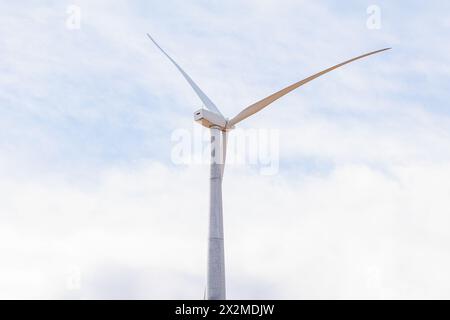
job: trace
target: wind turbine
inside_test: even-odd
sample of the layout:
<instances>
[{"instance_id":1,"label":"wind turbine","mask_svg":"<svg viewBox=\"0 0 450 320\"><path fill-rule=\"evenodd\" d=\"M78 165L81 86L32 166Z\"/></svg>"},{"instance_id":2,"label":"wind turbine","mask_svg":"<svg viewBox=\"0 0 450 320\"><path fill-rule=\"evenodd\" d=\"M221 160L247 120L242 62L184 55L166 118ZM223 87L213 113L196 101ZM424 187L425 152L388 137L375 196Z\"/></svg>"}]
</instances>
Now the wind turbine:
<instances>
[{"instance_id":1,"label":"wind turbine","mask_svg":"<svg viewBox=\"0 0 450 320\"><path fill-rule=\"evenodd\" d=\"M147 34L150 39L175 66L187 81L203 103L207 109L200 109L194 113L194 120L198 122L202 125L210 129L211 135L210 191L209 214L207 273L206 300L222 300L226 299L225 278L224 244L222 197L222 182L226 155L227 139L227 132L235 127L235 125L266 107L278 99L301 86L327 73L347 64L365 57L391 49L392 48L386 48L361 55L328 68L293 84L247 107L231 119L225 118L217 107L182 68L169 56L149 34Z\"/></svg>"}]
</instances>

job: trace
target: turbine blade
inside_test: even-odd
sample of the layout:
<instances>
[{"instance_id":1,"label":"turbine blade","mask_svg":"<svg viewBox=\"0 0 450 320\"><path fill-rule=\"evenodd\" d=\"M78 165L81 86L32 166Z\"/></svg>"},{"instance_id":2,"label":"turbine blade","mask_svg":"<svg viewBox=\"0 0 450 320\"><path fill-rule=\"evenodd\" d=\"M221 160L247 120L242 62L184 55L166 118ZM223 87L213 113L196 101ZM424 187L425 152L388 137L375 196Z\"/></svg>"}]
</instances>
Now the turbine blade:
<instances>
[{"instance_id":1,"label":"turbine blade","mask_svg":"<svg viewBox=\"0 0 450 320\"><path fill-rule=\"evenodd\" d=\"M147 32L147 35L149 38L159 49L175 66L180 72L190 85L204 104L206 108L222 116L223 118L223 116L217 107L209 98L198 86L186 72L167 54L151 36Z\"/></svg>"},{"instance_id":2,"label":"turbine blade","mask_svg":"<svg viewBox=\"0 0 450 320\"><path fill-rule=\"evenodd\" d=\"M255 103L246 108L238 114L228 122L230 128L231 127L250 116L256 113L275 101L280 98L299 87L325 74L338 68L354 61L377 53L391 49L390 47L383 49L364 54L331 67L322 71L302 80L291 85L273 94Z\"/></svg>"}]
</instances>

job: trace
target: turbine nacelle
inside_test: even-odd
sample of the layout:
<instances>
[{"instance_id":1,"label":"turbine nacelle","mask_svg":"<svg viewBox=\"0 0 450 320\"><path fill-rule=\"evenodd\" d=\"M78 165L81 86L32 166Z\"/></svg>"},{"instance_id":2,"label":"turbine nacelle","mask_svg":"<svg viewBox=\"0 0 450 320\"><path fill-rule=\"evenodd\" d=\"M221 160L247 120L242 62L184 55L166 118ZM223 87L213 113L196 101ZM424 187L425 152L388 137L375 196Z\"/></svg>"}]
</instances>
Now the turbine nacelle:
<instances>
[{"instance_id":1,"label":"turbine nacelle","mask_svg":"<svg viewBox=\"0 0 450 320\"><path fill-rule=\"evenodd\" d=\"M207 128L216 127L220 128L223 132L224 131L231 128L227 128L227 120L223 116L211 111L204 109L200 109L195 112L194 113L194 120Z\"/></svg>"}]
</instances>

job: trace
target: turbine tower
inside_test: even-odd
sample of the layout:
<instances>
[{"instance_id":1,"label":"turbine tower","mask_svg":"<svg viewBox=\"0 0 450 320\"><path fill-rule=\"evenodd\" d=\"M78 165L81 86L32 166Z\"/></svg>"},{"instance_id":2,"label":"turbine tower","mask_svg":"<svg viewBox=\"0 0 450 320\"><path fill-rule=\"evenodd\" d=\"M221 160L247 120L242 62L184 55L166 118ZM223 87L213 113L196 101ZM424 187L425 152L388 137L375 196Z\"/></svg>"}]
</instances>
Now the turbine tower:
<instances>
[{"instance_id":1,"label":"turbine tower","mask_svg":"<svg viewBox=\"0 0 450 320\"><path fill-rule=\"evenodd\" d=\"M222 183L226 156L227 140L227 133L237 124L243 120L260 111L278 99L301 86L327 73L356 60L391 49L387 48L370 52L356 57L333 66L308 77L289 86L251 105L244 109L234 117L230 119L225 118L217 107L182 68L167 54L149 34L147 34L150 39L175 66L187 81L203 103L206 109L200 109L194 113L194 120L198 122L202 125L210 129L211 135L210 189L209 202L209 216L207 274L206 299L211 300L222 300L226 299L225 276L224 239L222 197Z\"/></svg>"}]
</instances>

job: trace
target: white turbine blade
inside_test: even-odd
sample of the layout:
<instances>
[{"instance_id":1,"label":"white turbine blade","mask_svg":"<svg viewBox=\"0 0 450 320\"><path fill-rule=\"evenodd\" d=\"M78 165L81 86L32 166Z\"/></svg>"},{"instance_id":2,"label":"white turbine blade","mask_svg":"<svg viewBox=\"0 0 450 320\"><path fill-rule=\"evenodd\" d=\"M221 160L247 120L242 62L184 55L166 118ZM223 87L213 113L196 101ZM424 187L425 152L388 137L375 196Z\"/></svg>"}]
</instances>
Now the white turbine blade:
<instances>
[{"instance_id":1,"label":"white turbine blade","mask_svg":"<svg viewBox=\"0 0 450 320\"><path fill-rule=\"evenodd\" d=\"M198 86L186 72L169 56L149 34L146 34L149 38L161 51L176 67L181 73L193 89L204 104L206 108L222 116L223 118L223 116L217 107L209 98Z\"/></svg>"},{"instance_id":2,"label":"white turbine blade","mask_svg":"<svg viewBox=\"0 0 450 320\"><path fill-rule=\"evenodd\" d=\"M299 87L325 74L351 62L383 51L391 49L392 48L387 48L375 51L362 55L346 61L324 70L289 86L261 100L251 105L242 111L233 118L228 122L228 126L231 127L250 116L256 113L278 99Z\"/></svg>"}]
</instances>

